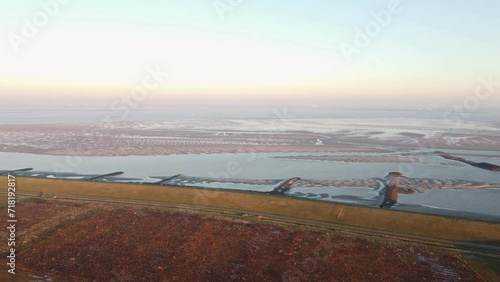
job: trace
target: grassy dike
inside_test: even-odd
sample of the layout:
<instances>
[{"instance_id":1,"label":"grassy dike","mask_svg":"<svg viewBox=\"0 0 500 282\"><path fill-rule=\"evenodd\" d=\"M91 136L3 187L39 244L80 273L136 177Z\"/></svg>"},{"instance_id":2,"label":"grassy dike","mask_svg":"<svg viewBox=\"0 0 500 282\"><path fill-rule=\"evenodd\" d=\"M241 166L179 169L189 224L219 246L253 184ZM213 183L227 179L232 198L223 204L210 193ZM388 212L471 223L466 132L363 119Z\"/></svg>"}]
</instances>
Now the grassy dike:
<instances>
[{"instance_id":1,"label":"grassy dike","mask_svg":"<svg viewBox=\"0 0 500 282\"><path fill-rule=\"evenodd\" d=\"M35 192L69 194L85 196L157 201L234 209L307 219L373 229L434 238L461 241L494 243L500 246L500 224L399 211L315 201L253 193L162 186L108 183L82 181L27 178L17 177L17 192ZM0 186L2 191L6 191L7 177L0 177Z\"/></svg>"}]
</instances>

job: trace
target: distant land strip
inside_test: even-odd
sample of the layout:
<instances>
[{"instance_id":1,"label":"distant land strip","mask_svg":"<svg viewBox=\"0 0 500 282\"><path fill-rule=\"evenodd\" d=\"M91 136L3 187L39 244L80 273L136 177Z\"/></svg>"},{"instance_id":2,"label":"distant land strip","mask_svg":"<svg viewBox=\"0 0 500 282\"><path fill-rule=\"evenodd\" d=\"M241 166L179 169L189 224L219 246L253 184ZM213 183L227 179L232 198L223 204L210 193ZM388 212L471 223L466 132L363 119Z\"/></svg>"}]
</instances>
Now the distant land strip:
<instances>
[{"instance_id":1,"label":"distant land strip","mask_svg":"<svg viewBox=\"0 0 500 282\"><path fill-rule=\"evenodd\" d=\"M494 171L500 171L500 166L498 165L493 164L485 162L477 162L466 160L466 159L450 155L443 152L434 152L438 155L446 159L454 160L457 161L468 164L472 166L487 170Z\"/></svg>"},{"instance_id":2,"label":"distant land strip","mask_svg":"<svg viewBox=\"0 0 500 282\"><path fill-rule=\"evenodd\" d=\"M384 162L407 163L418 163L419 161L417 158L407 157L379 156L312 156L276 156L271 158L275 158L289 159L306 160L329 161L334 162Z\"/></svg>"}]
</instances>

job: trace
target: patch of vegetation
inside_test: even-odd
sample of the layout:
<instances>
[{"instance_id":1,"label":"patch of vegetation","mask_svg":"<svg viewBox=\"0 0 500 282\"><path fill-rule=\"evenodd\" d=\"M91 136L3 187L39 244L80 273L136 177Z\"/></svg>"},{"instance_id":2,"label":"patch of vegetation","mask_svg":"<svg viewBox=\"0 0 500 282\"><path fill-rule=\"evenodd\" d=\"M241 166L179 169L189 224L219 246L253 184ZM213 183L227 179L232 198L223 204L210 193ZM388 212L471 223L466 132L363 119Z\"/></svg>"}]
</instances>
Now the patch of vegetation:
<instances>
[{"instance_id":1,"label":"patch of vegetation","mask_svg":"<svg viewBox=\"0 0 500 282\"><path fill-rule=\"evenodd\" d=\"M315 201L286 197L243 192L147 185L124 184L28 178L18 178L18 190L48 193L70 194L86 196L141 200L206 206L232 209L291 217L346 225L427 237L461 241L482 242L498 241L498 234L500 234L500 224L399 211Z\"/></svg>"}]
</instances>

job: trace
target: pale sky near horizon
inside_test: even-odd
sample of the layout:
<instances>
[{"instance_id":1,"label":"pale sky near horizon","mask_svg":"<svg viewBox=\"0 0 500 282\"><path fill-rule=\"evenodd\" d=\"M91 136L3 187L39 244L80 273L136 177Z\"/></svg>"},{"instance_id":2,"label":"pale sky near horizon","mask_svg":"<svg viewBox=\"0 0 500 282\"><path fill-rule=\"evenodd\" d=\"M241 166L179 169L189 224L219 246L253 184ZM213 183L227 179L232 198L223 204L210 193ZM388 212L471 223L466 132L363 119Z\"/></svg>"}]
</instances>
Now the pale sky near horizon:
<instances>
[{"instance_id":1,"label":"pale sky near horizon","mask_svg":"<svg viewBox=\"0 0 500 282\"><path fill-rule=\"evenodd\" d=\"M479 78L494 75L500 81L500 1L493 0L473 1L457 1L406 0L396 1L398 9L365 46L356 45L357 28L363 30L376 20L373 14L389 8L391 0L328 1L324 0L296 1L231 0L127 1L67 0L52 7L53 15L28 38L22 33L26 26L25 19L32 24L45 10L40 3L59 3L55 0L4 1L0 6L0 99L22 97L80 99L112 98L124 95L143 80L148 66L170 72L170 76L154 91L154 97L166 101L230 101L246 103L268 101L289 101L311 105L357 105L368 106L391 101L398 105L444 106L461 103L473 94L480 82ZM496 92L480 102L480 106L499 107L500 85L496 83ZM347 61L342 48L348 44L357 50ZM227 11L215 9L214 2L222 9L231 3L237 3Z\"/></svg>"}]
</instances>

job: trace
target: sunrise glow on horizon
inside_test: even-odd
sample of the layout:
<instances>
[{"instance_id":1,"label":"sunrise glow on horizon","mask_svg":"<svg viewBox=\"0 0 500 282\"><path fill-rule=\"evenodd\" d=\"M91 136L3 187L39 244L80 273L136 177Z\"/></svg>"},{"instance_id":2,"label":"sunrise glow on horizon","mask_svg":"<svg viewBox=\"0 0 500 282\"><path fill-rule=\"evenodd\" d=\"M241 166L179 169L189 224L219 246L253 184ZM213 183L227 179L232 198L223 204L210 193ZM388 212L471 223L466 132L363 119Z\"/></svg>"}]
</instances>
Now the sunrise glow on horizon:
<instances>
[{"instance_id":1,"label":"sunrise glow on horizon","mask_svg":"<svg viewBox=\"0 0 500 282\"><path fill-rule=\"evenodd\" d=\"M2 4L0 31L3 39L0 44L0 97L25 97L106 98L118 96L143 80L147 68L159 68L170 75L154 90L157 99L190 101L205 100L257 101L274 100L307 101L313 103L342 101L365 102L396 100L400 104L420 102L424 105L444 105L462 100L474 92L480 78L498 74L500 42L498 34L500 2L496 1L473 2L469 1L356 1L352 3L328 3L324 1L223 1L138 1L116 4L93 1L69 1L45 0L40 3L53 3L45 7L36 1ZM46 24L37 24L37 13L51 14ZM25 21L37 28L29 39L22 33L29 30ZM497 106L499 99L497 94L487 106Z\"/></svg>"}]
</instances>

